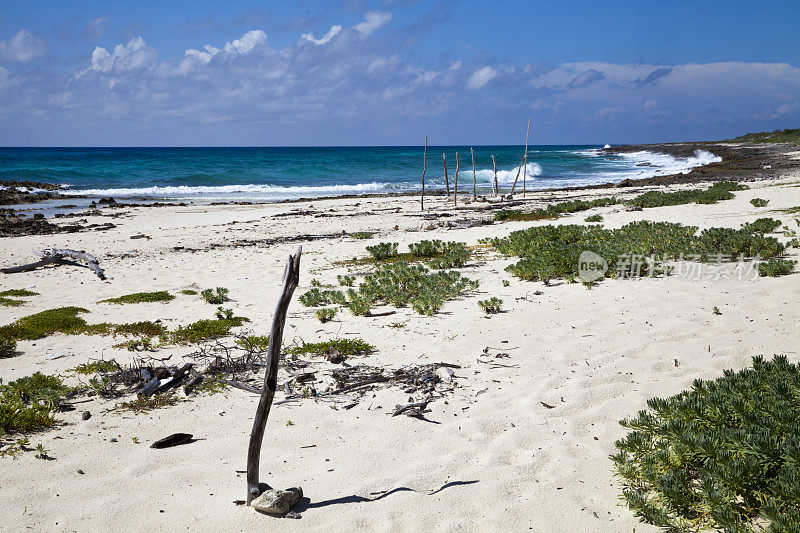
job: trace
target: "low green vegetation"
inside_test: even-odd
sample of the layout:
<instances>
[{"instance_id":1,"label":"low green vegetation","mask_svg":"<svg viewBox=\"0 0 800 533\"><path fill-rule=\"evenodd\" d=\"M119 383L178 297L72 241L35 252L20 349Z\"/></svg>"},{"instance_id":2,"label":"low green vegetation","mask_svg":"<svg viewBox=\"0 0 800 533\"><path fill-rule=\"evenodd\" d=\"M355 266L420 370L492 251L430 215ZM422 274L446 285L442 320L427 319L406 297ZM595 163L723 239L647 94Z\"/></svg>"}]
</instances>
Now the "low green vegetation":
<instances>
[{"instance_id":1,"label":"low green vegetation","mask_svg":"<svg viewBox=\"0 0 800 533\"><path fill-rule=\"evenodd\" d=\"M765 207L769 204L769 200L764 199L760 198L755 198L750 200L750 203L755 207Z\"/></svg>"},{"instance_id":2,"label":"low green vegetation","mask_svg":"<svg viewBox=\"0 0 800 533\"><path fill-rule=\"evenodd\" d=\"M191 344L218 338L228 335L231 329L242 325L242 321L237 318L232 319L202 319L184 326L180 326L175 330L166 334L164 339L169 343L182 345Z\"/></svg>"},{"instance_id":3,"label":"low green vegetation","mask_svg":"<svg viewBox=\"0 0 800 533\"><path fill-rule=\"evenodd\" d=\"M92 362L82 363L71 369L72 372L83 375L101 374L118 371L122 368L120 366L115 360L97 360Z\"/></svg>"},{"instance_id":4,"label":"low green vegetation","mask_svg":"<svg viewBox=\"0 0 800 533\"><path fill-rule=\"evenodd\" d=\"M603 220L603 216L598 214L594 214L589 216L584 219L586 223L587 222L593 223L594 222L602 222Z\"/></svg>"},{"instance_id":5,"label":"low green vegetation","mask_svg":"<svg viewBox=\"0 0 800 533\"><path fill-rule=\"evenodd\" d=\"M657 191L649 191L625 203L629 205L647 208L678 205L691 203L704 204L713 204L723 200L729 200L734 198L733 191L740 191L749 188L745 185L733 182L718 182L707 189L690 189L671 192Z\"/></svg>"},{"instance_id":6,"label":"low green vegetation","mask_svg":"<svg viewBox=\"0 0 800 533\"><path fill-rule=\"evenodd\" d=\"M732 139L728 139L726 142L774 143L793 143L800 144L800 129L780 129L770 132L749 133Z\"/></svg>"},{"instance_id":7,"label":"low green vegetation","mask_svg":"<svg viewBox=\"0 0 800 533\"><path fill-rule=\"evenodd\" d=\"M760 218L751 223L746 223L742 224L742 230L749 233L760 233L765 234L772 233L780 227L782 223L780 220L769 218Z\"/></svg>"},{"instance_id":8,"label":"low green vegetation","mask_svg":"<svg viewBox=\"0 0 800 533\"><path fill-rule=\"evenodd\" d=\"M197 295L198 293L198 291L190 289L185 289L180 291L179 290L180 294L187 295Z\"/></svg>"},{"instance_id":9,"label":"low green vegetation","mask_svg":"<svg viewBox=\"0 0 800 533\"><path fill-rule=\"evenodd\" d=\"M695 380L691 389L666 399L654 398L647 402L650 411L640 411L636 417L620 421L631 433L614 443L619 452L611 456L615 471L622 484L622 496L627 505L642 522L662 527L669 531L695 531L708 530L738 532L796 532L800 522L800 367L777 355L770 361L756 356L752 367L736 372L729 370L714 381Z\"/></svg>"},{"instance_id":10,"label":"low green vegetation","mask_svg":"<svg viewBox=\"0 0 800 533\"><path fill-rule=\"evenodd\" d=\"M16 340L7 336L0 335L0 359L14 356L16 353L16 349L17 345Z\"/></svg>"},{"instance_id":11,"label":"low green vegetation","mask_svg":"<svg viewBox=\"0 0 800 533\"><path fill-rule=\"evenodd\" d=\"M336 304L343 305L347 302L343 292L338 290L322 290L316 287L299 296L299 300L301 304L307 307L311 307Z\"/></svg>"},{"instance_id":12,"label":"low green vegetation","mask_svg":"<svg viewBox=\"0 0 800 533\"><path fill-rule=\"evenodd\" d=\"M201 294L202 297L208 304L219 305L229 300L228 296L229 290L223 287L217 287L214 289L209 288L202 291Z\"/></svg>"},{"instance_id":13,"label":"low green vegetation","mask_svg":"<svg viewBox=\"0 0 800 533\"><path fill-rule=\"evenodd\" d=\"M337 312L337 308L324 308L316 311L316 317L321 323L325 323L331 321L336 316Z\"/></svg>"},{"instance_id":14,"label":"low green vegetation","mask_svg":"<svg viewBox=\"0 0 800 533\"><path fill-rule=\"evenodd\" d=\"M34 431L53 424L55 411L61 400L71 389L63 383L59 377L36 372L35 374L12 381L5 385L0 385L0 435L7 433Z\"/></svg>"},{"instance_id":15,"label":"low green vegetation","mask_svg":"<svg viewBox=\"0 0 800 533\"><path fill-rule=\"evenodd\" d=\"M462 276L457 271L445 271L431 272L423 265L410 265L401 261L389 264L378 265L373 273L366 276L357 291L350 289L348 293L350 300L349 308L356 315L365 315L374 304L392 305L399 308L410 305L416 312L426 315L436 314L444 302L455 298L467 291L477 289L478 283Z\"/></svg>"},{"instance_id":16,"label":"low green vegetation","mask_svg":"<svg viewBox=\"0 0 800 533\"><path fill-rule=\"evenodd\" d=\"M330 351L335 350L341 355L346 357L350 356L367 355L375 351L375 347L363 340L358 338L352 339L340 338L336 338L325 341L316 343L307 343L303 342L301 345L290 347L287 352L292 356L307 355L327 355Z\"/></svg>"},{"instance_id":17,"label":"low green vegetation","mask_svg":"<svg viewBox=\"0 0 800 533\"><path fill-rule=\"evenodd\" d=\"M793 260L771 259L758 265L759 276L770 277L775 277L787 275L792 273L797 262Z\"/></svg>"},{"instance_id":18,"label":"low green vegetation","mask_svg":"<svg viewBox=\"0 0 800 533\"><path fill-rule=\"evenodd\" d=\"M492 297L486 300L482 300L478 301L479 307L483 310L485 314L496 314L501 312L502 308L503 300L496 297Z\"/></svg>"},{"instance_id":19,"label":"low green vegetation","mask_svg":"<svg viewBox=\"0 0 800 533\"><path fill-rule=\"evenodd\" d=\"M528 221L557 218L558 216L575 212L583 211L597 207L602 207L618 204L618 199L611 197L606 197L588 201L580 200L567 201L549 205L545 208L539 209L529 212L524 212L520 210L510 209L503 209L496 212L494 216L496 221Z\"/></svg>"},{"instance_id":20,"label":"low green vegetation","mask_svg":"<svg viewBox=\"0 0 800 533\"><path fill-rule=\"evenodd\" d=\"M116 408L133 411L138 414L150 411L159 408L174 405L181 400L173 393L162 393L149 396L140 396L133 400L117 404Z\"/></svg>"},{"instance_id":21,"label":"low green vegetation","mask_svg":"<svg viewBox=\"0 0 800 533\"><path fill-rule=\"evenodd\" d=\"M353 285L355 281L355 277L348 275L338 275L337 280L340 285L349 287L353 286Z\"/></svg>"},{"instance_id":22,"label":"low green vegetation","mask_svg":"<svg viewBox=\"0 0 800 533\"><path fill-rule=\"evenodd\" d=\"M86 332L89 326L85 320L77 315L81 313L88 313L87 309L71 306L47 310L21 318L9 325L0 327L0 337L18 340L36 340L58 332L69 334L80 334Z\"/></svg>"},{"instance_id":23,"label":"low green vegetation","mask_svg":"<svg viewBox=\"0 0 800 533\"><path fill-rule=\"evenodd\" d=\"M238 347L249 352L263 352L267 351L269 345L270 335L259 336L251 335L250 336L240 337L236 338L235 343Z\"/></svg>"},{"instance_id":24,"label":"low green vegetation","mask_svg":"<svg viewBox=\"0 0 800 533\"><path fill-rule=\"evenodd\" d=\"M166 334L167 329L161 322L143 321L123 324L107 324L108 330L99 333L127 336L159 337Z\"/></svg>"},{"instance_id":25,"label":"low green vegetation","mask_svg":"<svg viewBox=\"0 0 800 533\"><path fill-rule=\"evenodd\" d=\"M382 260L388 259L398 255L398 243L388 243L382 242L372 246L367 246L366 249L375 260Z\"/></svg>"},{"instance_id":26,"label":"low green vegetation","mask_svg":"<svg viewBox=\"0 0 800 533\"><path fill-rule=\"evenodd\" d=\"M39 293L23 289L9 289L11 290L0 291L0 306L13 307L24 305L28 301L17 299L22 297L39 295Z\"/></svg>"},{"instance_id":27,"label":"low green vegetation","mask_svg":"<svg viewBox=\"0 0 800 533\"><path fill-rule=\"evenodd\" d=\"M349 237L355 239L369 239L373 237L376 233L377 232L363 231L358 231L360 232L356 232L350 233L348 235Z\"/></svg>"},{"instance_id":28,"label":"low green vegetation","mask_svg":"<svg viewBox=\"0 0 800 533\"><path fill-rule=\"evenodd\" d=\"M157 291L153 292L140 292L102 300L99 303L129 304L138 303L165 302L173 300L176 297L167 291Z\"/></svg>"},{"instance_id":29,"label":"low green vegetation","mask_svg":"<svg viewBox=\"0 0 800 533\"><path fill-rule=\"evenodd\" d=\"M578 277L579 259L582 252L591 251L603 258L607 263L606 277L658 274L658 263L644 261L648 257L654 257L661 262L673 260L686 259L703 262L719 261L719 257L727 257L729 261L740 257L769 259L781 254L786 248L777 239L753 231L753 226L746 226L738 230L730 228L708 228L698 233L697 227L665 222L637 221L612 231L598 226L564 225L546 225L513 232L506 238L489 241L504 255L521 257L520 261L507 267L508 271L522 279L547 282L552 279Z\"/></svg>"}]
</instances>

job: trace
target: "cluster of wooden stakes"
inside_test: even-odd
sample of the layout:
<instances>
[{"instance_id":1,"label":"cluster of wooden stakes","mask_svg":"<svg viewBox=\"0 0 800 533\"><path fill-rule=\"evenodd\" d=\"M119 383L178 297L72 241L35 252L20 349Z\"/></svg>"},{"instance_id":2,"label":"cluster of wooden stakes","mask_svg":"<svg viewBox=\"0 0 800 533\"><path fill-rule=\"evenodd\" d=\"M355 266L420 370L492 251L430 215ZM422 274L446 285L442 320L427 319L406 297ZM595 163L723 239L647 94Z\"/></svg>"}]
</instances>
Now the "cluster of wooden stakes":
<instances>
[{"instance_id":1,"label":"cluster of wooden stakes","mask_svg":"<svg viewBox=\"0 0 800 533\"><path fill-rule=\"evenodd\" d=\"M524 153L513 184L509 193L509 196L513 195L521 173L523 177L522 191L524 196L526 192L527 158L530 127L530 117L527 128ZM425 141L423 159L423 170L421 184L421 193L420 204L421 210L424 210L425 184L425 177L427 170L427 155L428 137L426 134ZM456 168L454 180L453 195L453 205L457 208L458 202L458 180L460 167L459 155L457 151L455 155L456 163ZM472 201L477 201L477 183L474 152L473 148L470 148L472 167L473 182L472 195ZM491 155L492 159L494 172L494 177L491 184L493 196L499 194L499 186L497 176L497 168L495 156ZM446 193L448 199L451 195L447 167L446 154L442 153Z\"/></svg>"}]
</instances>

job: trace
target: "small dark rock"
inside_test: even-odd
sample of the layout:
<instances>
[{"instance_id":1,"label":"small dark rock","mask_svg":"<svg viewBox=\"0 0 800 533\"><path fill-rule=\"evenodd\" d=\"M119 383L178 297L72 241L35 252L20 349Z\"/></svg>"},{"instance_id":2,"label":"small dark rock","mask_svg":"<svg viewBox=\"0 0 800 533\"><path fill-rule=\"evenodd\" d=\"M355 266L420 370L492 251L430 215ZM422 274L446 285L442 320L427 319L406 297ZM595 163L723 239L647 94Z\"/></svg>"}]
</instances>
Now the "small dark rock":
<instances>
[{"instance_id":1,"label":"small dark rock","mask_svg":"<svg viewBox=\"0 0 800 533\"><path fill-rule=\"evenodd\" d=\"M185 433L175 433L156 441L151 444L150 448L159 449L166 448L175 446L187 443L192 440L193 435Z\"/></svg>"},{"instance_id":2,"label":"small dark rock","mask_svg":"<svg viewBox=\"0 0 800 533\"><path fill-rule=\"evenodd\" d=\"M90 419L92 415L91 415L90 411L87 410L82 413L82 420L85 420L83 421Z\"/></svg>"}]
</instances>

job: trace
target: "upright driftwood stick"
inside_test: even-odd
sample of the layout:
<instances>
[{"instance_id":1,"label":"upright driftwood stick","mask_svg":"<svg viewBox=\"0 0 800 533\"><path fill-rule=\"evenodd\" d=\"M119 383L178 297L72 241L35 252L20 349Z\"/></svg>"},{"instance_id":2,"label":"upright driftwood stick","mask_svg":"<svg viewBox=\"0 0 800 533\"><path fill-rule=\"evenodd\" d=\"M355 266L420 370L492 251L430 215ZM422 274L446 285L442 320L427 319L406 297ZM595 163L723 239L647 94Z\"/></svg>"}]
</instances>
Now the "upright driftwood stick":
<instances>
[{"instance_id":1,"label":"upright driftwood stick","mask_svg":"<svg viewBox=\"0 0 800 533\"><path fill-rule=\"evenodd\" d=\"M459 163L459 155L457 151L456 153L456 169L454 183L454 207L457 207L457 199L458 185Z\"/></svg>"},{"instance_id":2,"label":"upright driftwood stick","mask_svg":"<svg viewBox=\"0 0 800 533\"><path fill-rule=\"evenodd\" d=\"M427 149L428 137L427 134L425 138L424 159L424 167L422 177L421 202L421 210L424 210L424 205L425 183L425 177L427 166L427 161L426 163L427 155Z\"/></svg>"},{"instance_id":3,"label":"upright driftwood stick","mask_svg":"<svg viewBox=\"0 0 800 533\"><path fill-rule=\"evenodd\" d=\"M294 255L288 257L283 277L282 290L275 308L267 353L268 359L263 388L255 416L248 447L247 466L247 505L261 493L259 485L259 470L260 454L265 427L277 386L278 365L287 310L293 293L299 282L299 270L302 247L298 247Z\"/></svg>"},{"instance_id":4,"label":"upright driftwood stick","mask_svg":"<svg viewBox=\"0 0 800 533\"><path fill-rule=\"evenodd\" d=\"M526 188L527 166L528 145L530 125L531 118L529 117L528 125L526 135L525 151L523 159L524 164L523 183L523 198L526 194Z\"/></svg>"},{"instance_id":5,"label":"upright driftwood stick","mask_svg":"<svg viewBox=\"0 0 800 533\"><path fill-rule=\"evenodd\" d=\"M499 194L499 189L497 177L497 169L495 155L492 155L493 166L494 170L493 192L494 196L495 195Z\"/></svg>"},{"instance_id":6,"label":"upright driftwood stick","mask_svg":"<svg viewBox=\"0 0 800 533\"><path fill-rule=\"evenodd\" d=\"M472 160L473 180L473 201L477 200L476 199L476 177L475 164L474 153L473 148L470 148L471 156Z\"/></svg>"},{"instance_id":7,"label":"upright driftwood stick","mask_svg":"<svg viewBox=\"0 0 800 533\"><path fill-rule=\"evenodd\" d=\"M447 167L446 160L446 155L447 154L443 153L443 162L444 172L446 187L446 192L448 199L450 195L449 183Z\"/></svg>"},{"instance_id":8,"label":"upright driftwood stick","mask_svg":"<svg viewBox=\"0 0 800 533\"><path fill-rule=\"evenodd\" d=\"M518 179L523 166L525 166L525 170L527 173L527 168L526 164L527 154L528 138L530 126L530 117L528 123L528 128L526 134L525 152L524 153L523 158L514 181L510 194L513 194Z\"/></svg>"}]
</instances>

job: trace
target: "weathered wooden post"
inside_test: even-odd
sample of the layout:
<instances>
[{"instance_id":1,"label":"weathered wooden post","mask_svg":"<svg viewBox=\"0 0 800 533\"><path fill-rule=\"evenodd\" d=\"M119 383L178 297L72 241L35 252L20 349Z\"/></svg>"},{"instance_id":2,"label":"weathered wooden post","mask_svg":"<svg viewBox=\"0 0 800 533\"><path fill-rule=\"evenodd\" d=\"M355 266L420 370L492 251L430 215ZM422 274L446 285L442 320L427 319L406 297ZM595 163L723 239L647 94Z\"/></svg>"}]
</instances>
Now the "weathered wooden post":
<instances>
[{"instance_id":1,"label":"weathered wooden post","mask_svg":"<svg viewBox=\"0 0 800 533\"><path fill-rule=\"evenodd\" d=\"M250 437L247 460L247 496L246 501L248 505L262 493L259 484L259 469L260 455L264 431L277 386L278 363L281 351L283 331L289 304L299 281L299 270L302 247L298 247L294 255L288 257L283 277L282 288L274 313L267 354L267 366L262 393L258 404Z\"/></svg>"},{"instance_id":2,"label":"weathered wooden post","mask_svg":"<svg viewBox=\"0 0 800 533\"><path fill-rule=\"evenodd\" d=\"M475 164L474 153L473 148L470 148L472 162L473 178L473 201L477 200L476 199L476 177Z\"/></svg>"},{"instance_id":3,"label":"weathered wooden post","mask_svg":"<svg viewBox=\"0 0 800 533\"><path fill-rule=\"evenodd\" d=\"M447 167L446 160L446 155L447 154L443 153L443 163L445 179L446 187L446 193L448 199L450 195L449 183Z\"/></svg>"},{"instance_id":4,"label":"weathered wooden post","mask_svg":"<svg viewBox=\"0 0 800 533\"><path fill-rule=\"evenodd\" d=\"M454 183L454 207L457 207L457 199L458 185L459 163L459 155L457 151L456 153L456 169Z\"/></svg>"},{"instance_id":5,"label":"weathered wooden post","mask_svg":"<svg viewBox=\"0 0 800 533\"><path fill-rule=\"evenodd\" d=\"M426 159L427 155L427 146L428 138L427 134L425 138L424 159L424 167L422 177L421 201L421 210L424 210L424 205L425 183L425 177L427 165Z\"/></svg>"}]
</instances>

